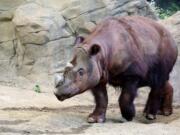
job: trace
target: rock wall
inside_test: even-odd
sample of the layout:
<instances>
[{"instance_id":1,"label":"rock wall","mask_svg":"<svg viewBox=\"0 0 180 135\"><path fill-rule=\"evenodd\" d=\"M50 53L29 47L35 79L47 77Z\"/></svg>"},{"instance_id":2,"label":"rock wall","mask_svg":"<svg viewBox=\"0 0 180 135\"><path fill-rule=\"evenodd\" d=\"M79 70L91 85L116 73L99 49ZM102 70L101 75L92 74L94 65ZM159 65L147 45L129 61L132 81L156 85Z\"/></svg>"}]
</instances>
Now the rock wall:
<instances>
[{"instance_id":1,"label":"rock wall","mask_svg":"<svg viewBox=\"0 0 180 135\"><path fill-rule=\"evenodd\" d=\"M108 16L123 16L136 14L149 17L156 19L156 17L145 0L12 0L0 0L0 84L10 85L27 88L31 88L36 84L48 86L52 86L52 78L53 72L55 72L61 68L63 68L67 60L69 59L76 33L83 35L88 34L91 30L99 21ZM179 12L166 20L160 22L171 31L178 45L178 49L180 50L180 24L180 12ZM180 56L171 75L171 80L175 89L174 99L175 103L180 103L180 92L179 90L180 86L178 73L180 72ZM146 99L143 98L147 91L140 93L143 103Z\"/></svg>"},{"instance_id":2,"label":"rock wall","mask_svg":"<svg viewBox=\"0 0 180 135\"><path fill-rule=\"evenodd\" d=\"M172 34L173 35L178 47L178 51L180 52L180 11L178 12L172 16L165 20L159 22L162 23L168 30L169 28L169 30ZM171 75L171 81L174 88L174 102L176 103L180 103L180 53L178 53L178 59Z\"/></svg>"},{"instance_id":3,"label":"rock wall","mask_svg":"<svg viewBox=\"0 0 180 135\"><path fill-rule=\"evenodd\" d=\"M53 72L57 69L62 68L69 57L75 36L75 33L82 34L88 34L91 30L99 21L108 16L121 16L138 14L143 16L147 16L155 19L156 17L145 0L12 0L1 0L0 3L0 69L0 84L13 85L24 87L31 87L31 84L40 84L51 85L52 83L51 79Z\"/></svg>"}]
</instances>

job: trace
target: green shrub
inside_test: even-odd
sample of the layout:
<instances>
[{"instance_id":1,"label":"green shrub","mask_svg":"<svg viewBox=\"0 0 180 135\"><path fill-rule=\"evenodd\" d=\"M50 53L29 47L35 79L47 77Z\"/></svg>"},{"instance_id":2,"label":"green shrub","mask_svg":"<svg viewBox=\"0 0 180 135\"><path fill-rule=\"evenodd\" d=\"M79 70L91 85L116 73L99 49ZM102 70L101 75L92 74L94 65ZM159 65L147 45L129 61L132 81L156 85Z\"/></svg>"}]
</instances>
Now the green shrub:
<instances>
[{"instance_id":1,"label":"green shrub","mask_svg":"<svg viewBox=\"0 0 180 135\"><path fill-rule=\"evenodd\" d=\"M41 93L41 90L39 85L35 85L34 90L35 92L40 93Z\"/></svg>"},{"instance_id":2,"label":"green shrub","mask_svg":"<svg viewBox=\"0 0 180 135\"><path fill-rule=\"evenodd\" d=\"M161 19L165 19L170 16L174 14L175 13L180 10L180 5L176 4L177 3L171 2L171 4L165 9L164 9L155 5L157 4L153 1L152 0L150 4L154 10L159 17Z\"/></svg>"}]
</instances>

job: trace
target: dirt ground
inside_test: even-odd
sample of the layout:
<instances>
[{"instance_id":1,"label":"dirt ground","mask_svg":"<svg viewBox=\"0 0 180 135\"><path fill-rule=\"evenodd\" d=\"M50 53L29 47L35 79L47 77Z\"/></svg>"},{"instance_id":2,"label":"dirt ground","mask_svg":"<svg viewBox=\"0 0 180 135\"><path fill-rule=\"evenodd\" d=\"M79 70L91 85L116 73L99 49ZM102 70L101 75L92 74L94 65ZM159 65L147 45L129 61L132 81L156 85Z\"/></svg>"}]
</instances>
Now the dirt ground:
<instances>
[{"instance_id":1,"label":"dirt ground","mask_svg":"<svg viewBox=\"0 0 180 135\"><path fill-rule=\"evenodd\" d=\"M136 107L137 113L135 119L131 122L122 122L120 112L115 98L109 100L110 102L107 113L107 119L106 123L102 124L88 124L86 121L87 116L93 109L93 101L92 96L88 92L82 95L80 95L63 102L59 102L54 96L50 90L48 90L52 88L43 88L43 93L37 93L32 90L28 90L10 87L0 86L0 135L22 135L32 134L36 135L40 134L47 135L53 134L62 135L84 134L87 135L102 135L106 134L115 135L180 135L180 108L176 106L174 109L174 114L168 117L162 116L158 116L156 121L149 121L145 119L142 115L143 105L137 102L136 103ZM110 93L110 98L116 97L119 93L114 92Z\"/></svg>"}]
</instances>

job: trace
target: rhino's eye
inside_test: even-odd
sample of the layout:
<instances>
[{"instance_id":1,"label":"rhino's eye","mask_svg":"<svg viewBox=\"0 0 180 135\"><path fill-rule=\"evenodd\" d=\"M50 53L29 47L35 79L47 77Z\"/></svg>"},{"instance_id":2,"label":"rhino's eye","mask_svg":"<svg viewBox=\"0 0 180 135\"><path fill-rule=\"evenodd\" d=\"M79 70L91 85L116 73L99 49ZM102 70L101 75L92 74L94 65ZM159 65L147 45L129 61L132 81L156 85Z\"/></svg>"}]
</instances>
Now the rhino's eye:
<instances>
[{"instance_id":1,"label":"rhino's eye","mask_svg":"<svg viewBox=\"0 0 180 135\"><path fill-rule=\"evenodd\" d=\"M78 71L78 73L81 77L82 75L83 77L84 71L81 67Z\"/></svg>"}]
</instances>

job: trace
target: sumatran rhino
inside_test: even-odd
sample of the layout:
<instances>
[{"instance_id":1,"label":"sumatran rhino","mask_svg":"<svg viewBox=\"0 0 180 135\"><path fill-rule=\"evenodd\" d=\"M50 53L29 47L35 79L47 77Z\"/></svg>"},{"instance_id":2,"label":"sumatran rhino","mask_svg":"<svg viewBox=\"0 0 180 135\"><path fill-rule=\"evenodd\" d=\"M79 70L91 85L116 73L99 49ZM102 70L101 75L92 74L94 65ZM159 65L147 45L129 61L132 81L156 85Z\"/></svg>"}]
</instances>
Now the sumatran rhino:
<instances>
[{"instance_id":1,"label":"sumatran rhino","mask_svg":"<svg viewBox=\"0 0 180 135\"><path fill-rule=\"evenodd\" d=\"M93 112L88 116L88 122L104 122L106 118L105 118L108 100L106 85L109 84L115 87L120 87L122 90L119 99L119 104L123 118L129 121L131 121L135 115L135 107L133 103L137 93L137 89L144 86L149 86L151 89L144 111L145 117L148 119L155 119L158 112L164 115L170 115L172 112L172 107L173 89L169 81L169 75L172 70L177 58L177 48L171 35L163 26L152 20L144 17L134 16L132 17L121 17L117 18L113 17L109 18L98 24L92 32L86 38L82 37L77 37L75 44L73 56L72 60L66 66L62 76L59 74L55 75L55 96L61 101L91 89L93 95L95 99L96 106Z\"/></svg>"}]
</instances>

